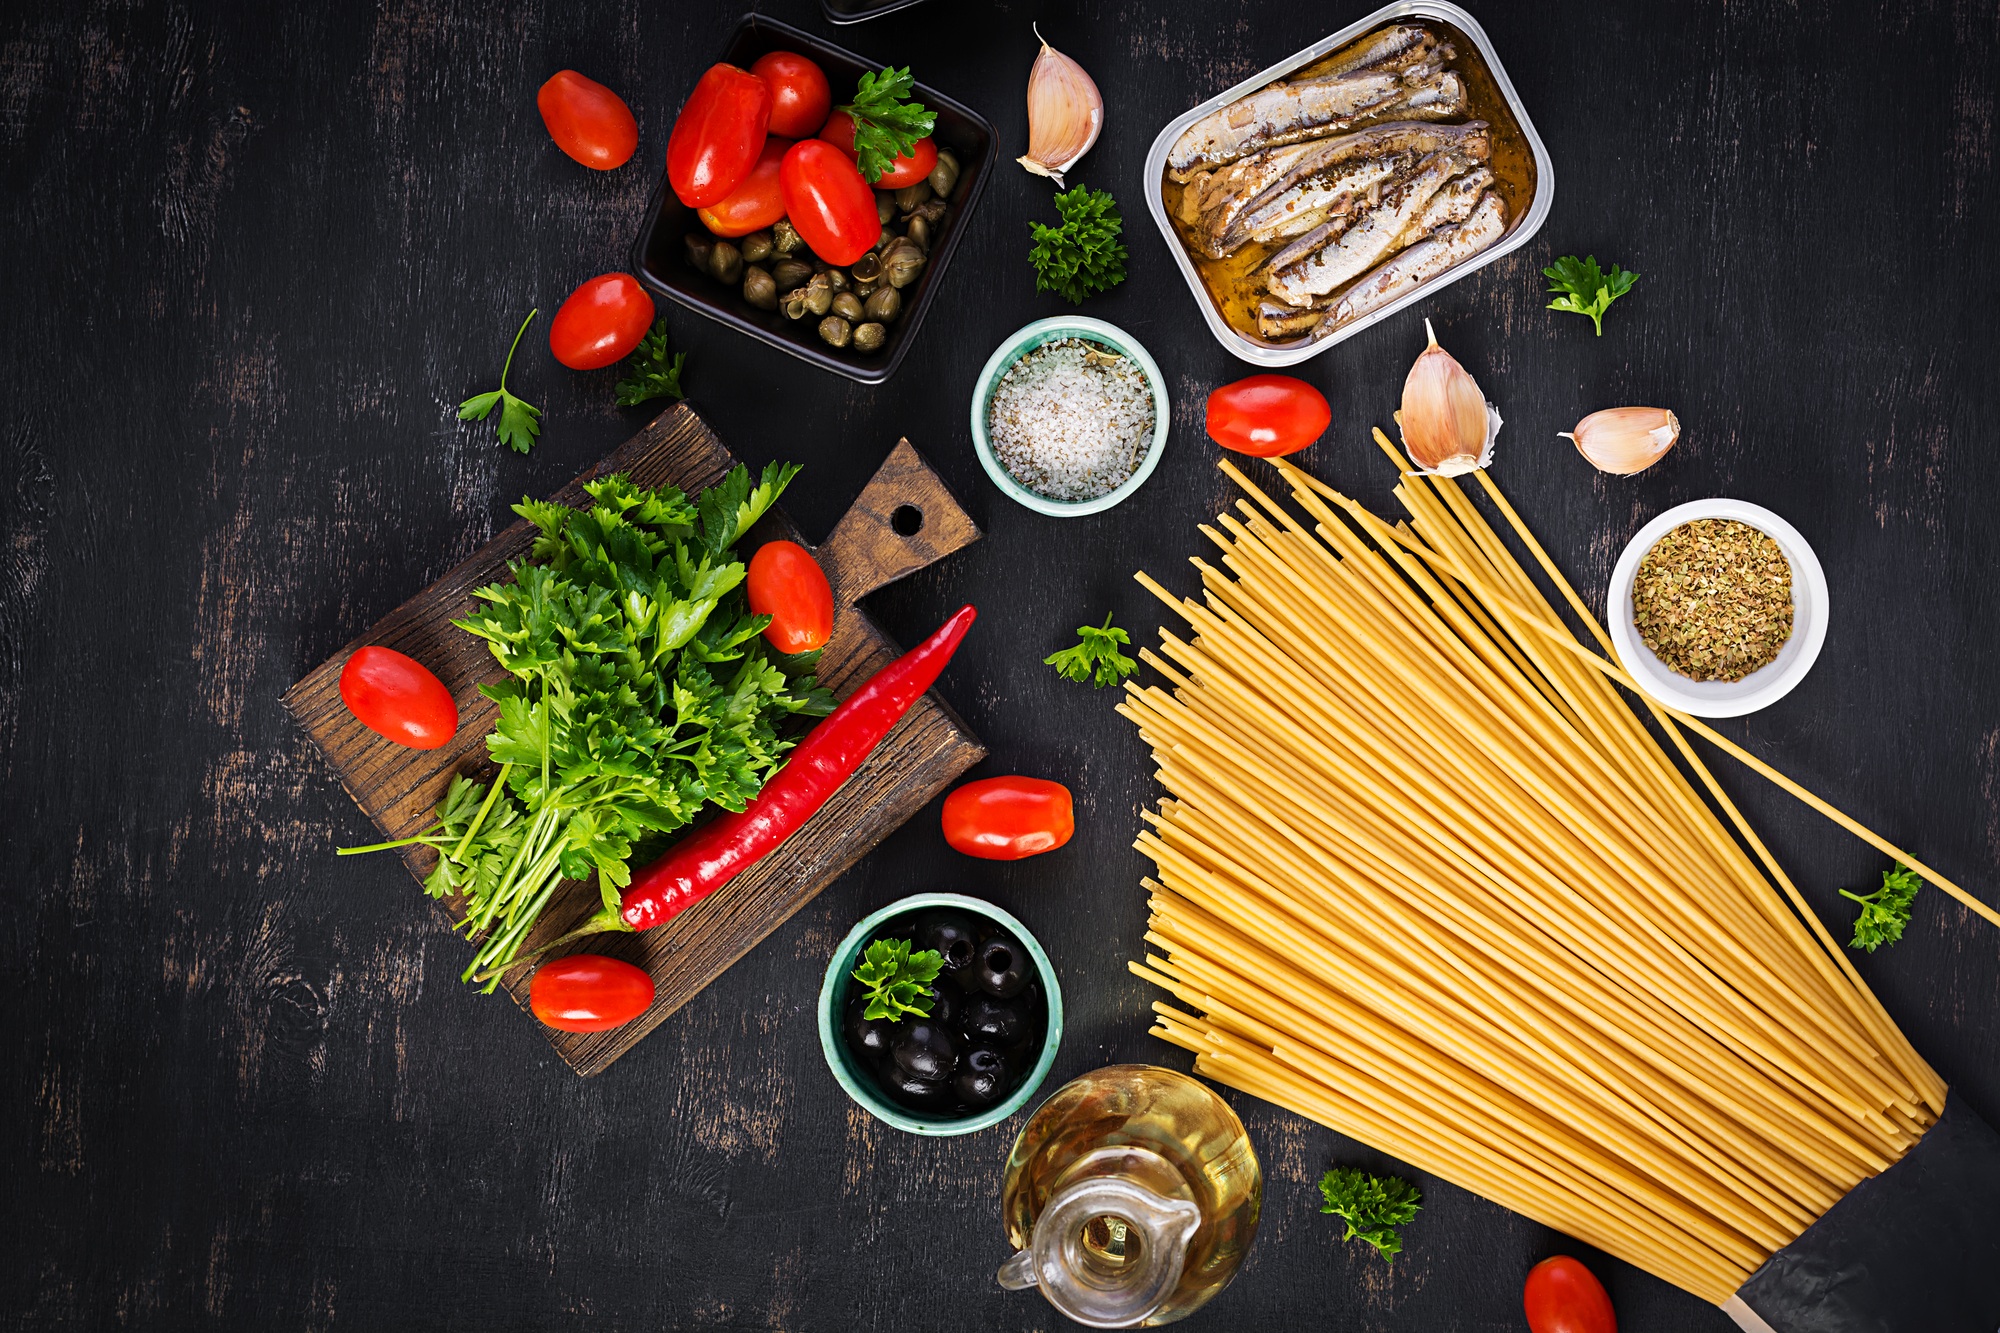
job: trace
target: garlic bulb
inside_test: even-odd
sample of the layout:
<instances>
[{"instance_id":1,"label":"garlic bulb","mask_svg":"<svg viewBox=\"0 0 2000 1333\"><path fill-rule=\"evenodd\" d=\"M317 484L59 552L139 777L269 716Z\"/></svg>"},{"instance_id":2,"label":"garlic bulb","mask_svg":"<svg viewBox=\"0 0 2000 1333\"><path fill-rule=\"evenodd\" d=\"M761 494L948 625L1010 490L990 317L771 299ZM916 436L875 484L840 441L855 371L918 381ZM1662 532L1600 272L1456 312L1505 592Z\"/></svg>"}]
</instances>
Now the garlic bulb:
<instances>
[{"instance_id":1,"label":"garlic bulb","mask_svg":"<svg viewBox=\"0 0 2000 1333\"><path fill-rule=\"evenodd\" d=\"M1653 465L1677 442L1681 426L1671 410L1641 407L1626 407L1597 411L1583 418L1572 432L1558 432L1559 436L1570 439L1586 459L1602 472L1619 475L1638 474Z\"/></svg>"},{"instance_id":2,"label":"garlic bulb","mask_svg":"<svg viewBox=\"0 0 2000 1333\"><path fill-rule=\"evenodd\" d=\"M1401 411L1396 415L1406 450L1420 472L1450 477L1488 466L1501 417L1463 367L1439 346L1427 318L1428 346L1413 365L1404 385Z\"/></svg>"},{"instance_id":3,"label":"garlic bulb","mask_svg":"<svg viewBox=\"0 0 2000 1333\"><path fill-rule=\"evenodd\" d=\"M1050 47L1045 40L1030 72L1027 96L1030 141L1028 153L1016 160L1028 170L1051 178L1059 188L1064 185L1063 176L1096 142L1103 124L1103 99L1095 83L1076 61Z\"/></svg>"}]
</instances>

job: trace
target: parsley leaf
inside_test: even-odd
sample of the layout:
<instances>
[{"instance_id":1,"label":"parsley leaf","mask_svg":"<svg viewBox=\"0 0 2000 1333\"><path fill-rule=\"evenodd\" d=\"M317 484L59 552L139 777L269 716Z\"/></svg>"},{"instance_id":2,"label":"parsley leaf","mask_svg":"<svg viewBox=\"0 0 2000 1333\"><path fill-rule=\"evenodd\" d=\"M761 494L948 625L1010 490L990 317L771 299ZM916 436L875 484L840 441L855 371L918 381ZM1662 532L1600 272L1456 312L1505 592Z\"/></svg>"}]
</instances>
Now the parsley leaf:
<instances>
[{"instance_id":1,"label":"parsley leaf","mask_svg":"<svg viewBox=\"0 0 2000 1333\"><path fill-rule=\"evenodd\" d=\"M1053 291L1075 304L1081 304L1091 293L1106 291L1124 280L1128 252L1119 238L1123 222L1111 194L1079 185L1053 198L1062 220L1058 228L1031 221L1032 248L1029 256L1037 272L1037 291Z\"/></svg>"},{"instance_id":2,"label":"parsley leaf","mask_svg":"<svg viewBox=\"0 0 2000 1333\"><path fill-rule=\"evenodd\" d=\"M1059 651L1042 660L1045 664L1054 666L1062 676L1073 681L1093 683L1094 689L1114 684L1136 671L1136 661L1118 651L1120 646L1129 643L1128 632L1112 626L1112 616L1108 613L1103 627L1085 625L1078 628L1080 643Z\"/></svg>"},{"instance_id":3,"label":"parsley leaf","mask_svg":"<svg viewBox=\"0 0 2000 1333\"><path fill-rule=\"evenodd\" d=\"M915 86L909 66L899 70L890 65L878 74L864 73L860 76L854 101L840 108L852 119L854 127L853 151L860 174L872 185L890 169L896 158L909 155L918 141L931 134L937 116L919 103L906 101Z\"/></svg>"},{"instance_id":4,"label":"parsley leaf","mask_svg":"<svg viewBox=\"0 0 2000 1333\"><path fill-rule=\"evenodd\" d=\"M871 943L865 951L864 963L851 974L863 987L867 1002L862 1015L865 1020L884 1018L898 1020L908 1013L927 1018L930 1013L930 998L925 992L941 970L943 958L935 949L911 953L912 941L883 939Z\"/></svg>"},{"instance_id":5,"label":"parsley leaf","mask_svg":"<svg viewBox=\"0 0 2000 1333\"><path fill-rule=\"evenodd\" d=\"M668 356L668 331L665 319L659 319L630 356L626 375L616 384L616 401L619 406L634 406L654 398L666 396L678 400L686 397L680 385L680 376L686 357L685 351Z\"/></svg>"},{"instance_id":6,"label":"parsley leaf","mask_svg":"<svg viewBox=\"0 0 2000 1333\"><path fill-rule=\"evenodd\" d=\"M1639 274L1622 270L1614 262L1608 275L1602 272L1593 255L1580 261L1573 255L1560 258L1542 272L1551 281L1550 292L1565 293L1549 304L1548 309L1584 315L1592 319L1597 335L1601 337L1601 317L1611 303L1629 291Z\"/></svg>"},{"instance_id":7,"label":"parsley leaf","mask_svg":"<svg viewBox=\"0 0 2000 1333\"><path fill-rule=\"evenodd\" d=\"M526 329L539 312L533 309L519 328L504 364L499 389L476 395L464 401L459 408L459 420L485 420L496 405L500 405L500 416L496 424L498 437L502 443L523 454L530 452L539 434L540 410L509 392L506 383L513 356Z\"/></svg>"},{"instance_id":8,"label":"parsley leaf","mask_svg":"<svg viewBox=\"0 0 2000 1333\"><path fill-rule=\"evenodd\" d=\"M1878 946L1894 944L1899 941L1910 918L1912 902L1922 885L1921 877L1899 861L1892 870L1883 872L1881 887L1873 893L1863 896L1841 889L1841 895L1861 905L1861 911L1856 919L1850 947L1865 949L1872 954Z\"/></svg>"},{"instance_id":9,"label":"parsley leaf","mask_svg":"<svg viewBox=\"0 0 2000 1333\"><path fill-rule=\"evenodd\" d=\"M1419 1191L1411 1181L1396 1177L1377 1177L1355 1168L1332 1168L1318 1182L1324 1199L1320 1212L1339 1216L1347 1224L1343 1241L1360 1239L1370 1244L1389 1263L1403 1249L1398 1227L1412 1221L1421 1207Z\"/></svg>"}]
</instances>

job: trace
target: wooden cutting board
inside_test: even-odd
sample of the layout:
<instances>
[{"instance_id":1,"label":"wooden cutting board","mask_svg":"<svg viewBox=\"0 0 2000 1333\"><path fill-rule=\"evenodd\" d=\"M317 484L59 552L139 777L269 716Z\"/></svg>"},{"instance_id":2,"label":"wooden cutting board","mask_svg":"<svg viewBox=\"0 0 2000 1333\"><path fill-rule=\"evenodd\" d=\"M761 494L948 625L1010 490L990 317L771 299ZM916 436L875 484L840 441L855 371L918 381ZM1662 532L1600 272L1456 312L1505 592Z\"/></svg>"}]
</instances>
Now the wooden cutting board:
<instances>
[{"instance_id":1,"label":"wooden cutting board","mask_svg":"<svg viewBox=\"0 0 2000 1333\"><path fill-rule=\"evenodd\" d=\"M283 696L286 706L327 758L350 794L390 840L426 829L453 774L492 775L484 744L497 710L475 687L503 676L484 643L450 624L473 610L472 590L508 578L507 563L526 555L536 530L521 520L295 684ZM610 1032L579 1034L543 1029L562 1058L586 1077L602 1071L986 754L985 747L934 693L919 700L869 759L809 822L764 861L666 925L640 935L606 934L584 946L646 967L658 987L654 1004L641 1018ZM833 635L822 656L820 678L841 698L901 652L855 604L861 597L976 541L981 532L906 439L898 444L816 554L829 578L837 604ZM406 653L435 672L455 696L462 720L453 743L434 751L416 751L389 742L358 724L339 697L338 676L351 652L372 643ZM692 495L721 479L737 461L691 405L681 402L552 498L578 507L587 501L583 481L622 471L644 486L675 485ZM562 885L528 942L529 949L570 929L600 904L595 884L575 880ZM776 508L738 546L746 555L765 539L804 540ZM403 850L404 863L419 880L432 869L436 853L417 846ZM502 982L525 1011L529 969L522 965Z\"/></svg>"}]
</instances>

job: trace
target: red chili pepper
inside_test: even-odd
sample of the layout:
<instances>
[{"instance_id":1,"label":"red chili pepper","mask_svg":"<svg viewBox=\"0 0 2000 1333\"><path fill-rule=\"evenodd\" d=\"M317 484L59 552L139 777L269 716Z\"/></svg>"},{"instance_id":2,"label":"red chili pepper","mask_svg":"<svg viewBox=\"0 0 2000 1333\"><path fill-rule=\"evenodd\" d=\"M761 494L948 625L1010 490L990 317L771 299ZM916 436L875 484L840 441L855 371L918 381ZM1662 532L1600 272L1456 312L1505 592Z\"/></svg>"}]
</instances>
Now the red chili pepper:
<instances>
[{"instance_id":1,"label":"red chili pepper","mask_svg":"<svg viewBox=\"0 0 2000 1333\"><path fill-rule=\"evenodd\" d=\"M975 609L968 604L924 642L879 671L812 730L742 813L725 813L682 840L670 853L637 872L622 896L620 916L627 929L646 930L665 923L762 859L816 812L876 748L899 719L938 678L975 618Z\"/></svg>"}]
</instances>

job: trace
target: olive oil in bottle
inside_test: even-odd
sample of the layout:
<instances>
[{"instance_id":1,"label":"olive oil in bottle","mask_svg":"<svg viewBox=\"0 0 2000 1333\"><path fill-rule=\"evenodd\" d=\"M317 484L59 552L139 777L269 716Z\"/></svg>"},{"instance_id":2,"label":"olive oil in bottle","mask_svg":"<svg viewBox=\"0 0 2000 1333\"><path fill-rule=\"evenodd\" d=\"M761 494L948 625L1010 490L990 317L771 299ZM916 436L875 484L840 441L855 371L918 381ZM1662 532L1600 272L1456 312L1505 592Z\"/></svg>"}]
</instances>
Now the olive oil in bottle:
<instances>
[{"instance_id":1,"label":"olive oil in bottle","mask_svg":"<svg viewBox=\"0 0 2000 1333\"><path fill-rule=\"evenodd\" d=\"M1058 1089L1031 1117L1009 1155L1002 1198L1003 1219L1016 1254L1000 1268L999 1282L1010 1290L1036 1285L1059 1311L1083 1325L1104 1328L1155 1326L1183 1318L1219 1292L1236 1274L1256 1231L1261 1200L1261 1168L1239 1118L1213 1090L1187 1075L1147 1065L1120 1065L1098 1070Z\"/></svg>"}]
</instances>

